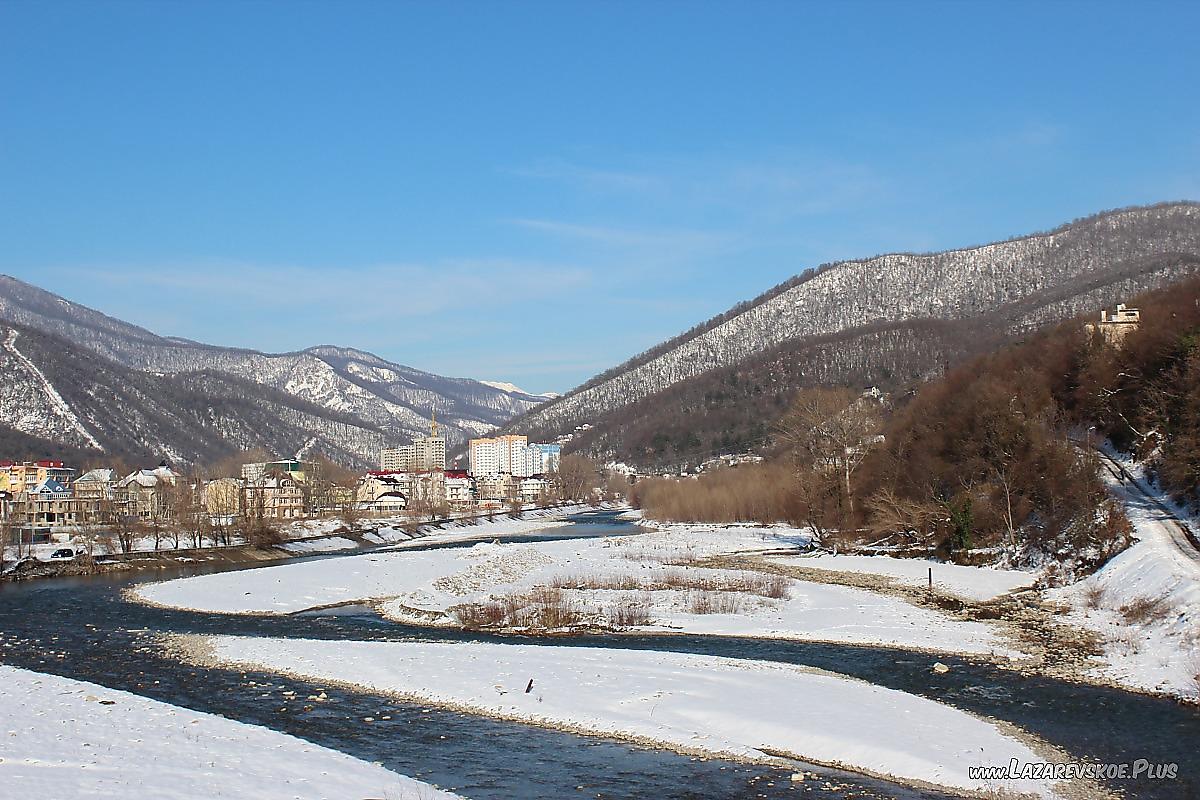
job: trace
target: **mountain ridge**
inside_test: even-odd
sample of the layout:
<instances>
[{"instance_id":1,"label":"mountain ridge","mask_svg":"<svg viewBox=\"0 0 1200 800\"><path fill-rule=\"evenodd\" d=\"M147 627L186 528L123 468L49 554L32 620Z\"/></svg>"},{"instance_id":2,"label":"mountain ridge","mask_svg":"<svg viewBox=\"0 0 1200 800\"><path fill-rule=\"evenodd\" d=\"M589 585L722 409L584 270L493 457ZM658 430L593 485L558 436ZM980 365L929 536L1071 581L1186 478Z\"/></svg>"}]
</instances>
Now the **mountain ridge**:
<instances>
[{"instance_id":1,"label":"mountain ridge","mask_svg":"<svg viewBox=\"0 0 1200 800\"><path fill-rule=\"evenodd\" d=\"M1058 226L1047 232L1028 234L984 245L927 254L892 253L823 265L803 272L773 288L647 350L510 422L503 430L541 436L569 437L599 417L619 418L618 411L714 370L734 367L770 350L875 324L926 319L956 321L986 318L999 335L1008 337L1143 291L1195 271L1200 257L1200 204L1187 201L1105 211ZM622 443L611 422L605 431L588 431L591 454L638 460L640 454ZM1005 307L1011 319L995 317L991 312Z\"/></svg>"},{"instance_id":2,"label":"mountain ridge","mask_svg":"<svg viewBox=\"0 0 1200 800\"><path fill-rule=\"evenodd\" d=\"M160 335L6 275L0 277L0 321L50 335L137 373L180 378L179 384L195 389L198 379L220 384L219 374L264 387L261 402L284 413L289 407L275 392L316 405L330 423L347 415L364 430L377 432L383 444L391 446L428 431L429 418L434 412L452 445L489 431L518 413L543 402L545 398L500 389L472 379L446 377L391 362L375 354L350 347L323 344L287 353L271 353L245 348L229 348ZM374 436L356 436L352 462L361 466L377 463L379 445Z\"/></svg>"}]
</instances>

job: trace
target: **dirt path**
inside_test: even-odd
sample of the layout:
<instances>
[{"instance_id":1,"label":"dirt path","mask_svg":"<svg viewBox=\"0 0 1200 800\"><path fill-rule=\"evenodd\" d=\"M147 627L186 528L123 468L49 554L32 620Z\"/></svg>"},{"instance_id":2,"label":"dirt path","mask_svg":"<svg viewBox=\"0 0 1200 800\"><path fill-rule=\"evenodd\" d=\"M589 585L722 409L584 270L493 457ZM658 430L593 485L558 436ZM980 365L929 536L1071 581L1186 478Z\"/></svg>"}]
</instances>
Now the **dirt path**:
<instances>
[{"instance_id":1,"label":"dirt path","mask_svg":"<svg viewBox=\"0 0 1200 800\"><path fill-rule=\"evenodd\" d=\"M1145 489L1139 481L1125 467L1102 451L1097 449L1097 453L1101 461L1119 485L1110 488L1113 494L1126 505L1140 505L1155 513L1149 521L1162 536L1173 544L1181 556L1197 568L1197 578L1200 579L1200 539L1187 522L1179 518L1174 511Z\"/></svg>"}]
</instances>

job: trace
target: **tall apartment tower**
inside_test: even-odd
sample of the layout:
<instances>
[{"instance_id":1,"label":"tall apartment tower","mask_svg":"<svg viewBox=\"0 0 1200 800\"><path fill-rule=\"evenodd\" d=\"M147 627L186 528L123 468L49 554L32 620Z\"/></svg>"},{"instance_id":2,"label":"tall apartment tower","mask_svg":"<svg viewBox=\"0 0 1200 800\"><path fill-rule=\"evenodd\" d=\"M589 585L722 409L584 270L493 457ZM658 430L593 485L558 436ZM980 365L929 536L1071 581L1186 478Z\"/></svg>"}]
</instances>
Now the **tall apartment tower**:
<instances>
[{"instance_id":1,"label":"tall apartment tower","mask_svg":"<svg viewBox=\"0 0 1200 800\"><path fill-rule=\"evenodd\" d=\"M440 433L435 414L431 415L430 436L415 439L411 444L395 448L381 450L380 465L382 470L420 473L444 471L446 463L446 439Z\"/></svg>"}]
</instances>

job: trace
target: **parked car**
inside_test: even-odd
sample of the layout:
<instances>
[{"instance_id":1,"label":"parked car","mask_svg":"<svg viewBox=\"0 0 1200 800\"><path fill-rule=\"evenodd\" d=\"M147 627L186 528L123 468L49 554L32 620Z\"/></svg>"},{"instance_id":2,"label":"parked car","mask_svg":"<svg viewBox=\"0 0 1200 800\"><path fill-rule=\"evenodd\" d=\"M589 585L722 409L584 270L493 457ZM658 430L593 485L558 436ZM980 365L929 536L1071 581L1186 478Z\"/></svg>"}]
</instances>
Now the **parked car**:
<instances>
[{"instance_id":1,"label":"parked car","mask_svg":"<svg viewBox=\"0 0 1200 800\"><path fill-rule=\"evenodd\" d=\"M76 556L76 552L71 548L67 547L55 549L50 555L50 560L73 560Z\"/></svg>"}]
</instances>

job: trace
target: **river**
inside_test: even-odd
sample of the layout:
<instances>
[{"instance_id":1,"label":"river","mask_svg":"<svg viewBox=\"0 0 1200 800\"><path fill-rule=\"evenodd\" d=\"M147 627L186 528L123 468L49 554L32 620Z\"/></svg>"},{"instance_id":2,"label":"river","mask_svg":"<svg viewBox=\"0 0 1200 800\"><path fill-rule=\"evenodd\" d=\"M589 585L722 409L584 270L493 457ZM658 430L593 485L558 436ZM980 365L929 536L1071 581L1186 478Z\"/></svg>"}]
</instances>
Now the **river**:
<instances>
[{"instance_id":1,"label":"river","mask_svg":"<svg viewBox=\"0 0 1200 800\"><path fill-rule=\"evenodd\" d=\"M709 800L808 796L930 798L947 797L809 765L797 765L820 776L793 787L792 770L706 759L450 711L258 673L183 665L160 652L154 637L162 632L369 640L514 641L514 637L417 628L385 621L363 606L277 617L216 615L153 608L124 600L122 590L133 583L212 571L212 567L192 566L147 573L54 579L0 585L0 661L30 669L64 675L289 733L481 800L558 800L562 798L671 798ZM687 635L586 635L552 640L554 645L653 649L771 660L820 667L935 699L965 710L1013 722L1081 760L1176 762L1181 766L1179 780L1114 784L1132 798L1200 798L1196 772L1200 742L1200 713L1172 701L1045 678L1031 678L971 659L929 656L895 649ZM519 541L628 534L637 528L601 511L576 516L572 525L514 538ZM287 702L281 692L291 689L304 696L325 687L332 699L306 712ZM928 678L935 659L953 667L933 685ZM429 542L419 548L470 545ZM355 558L353 553L308 558Z\"/></svg>"}]
</instances>

